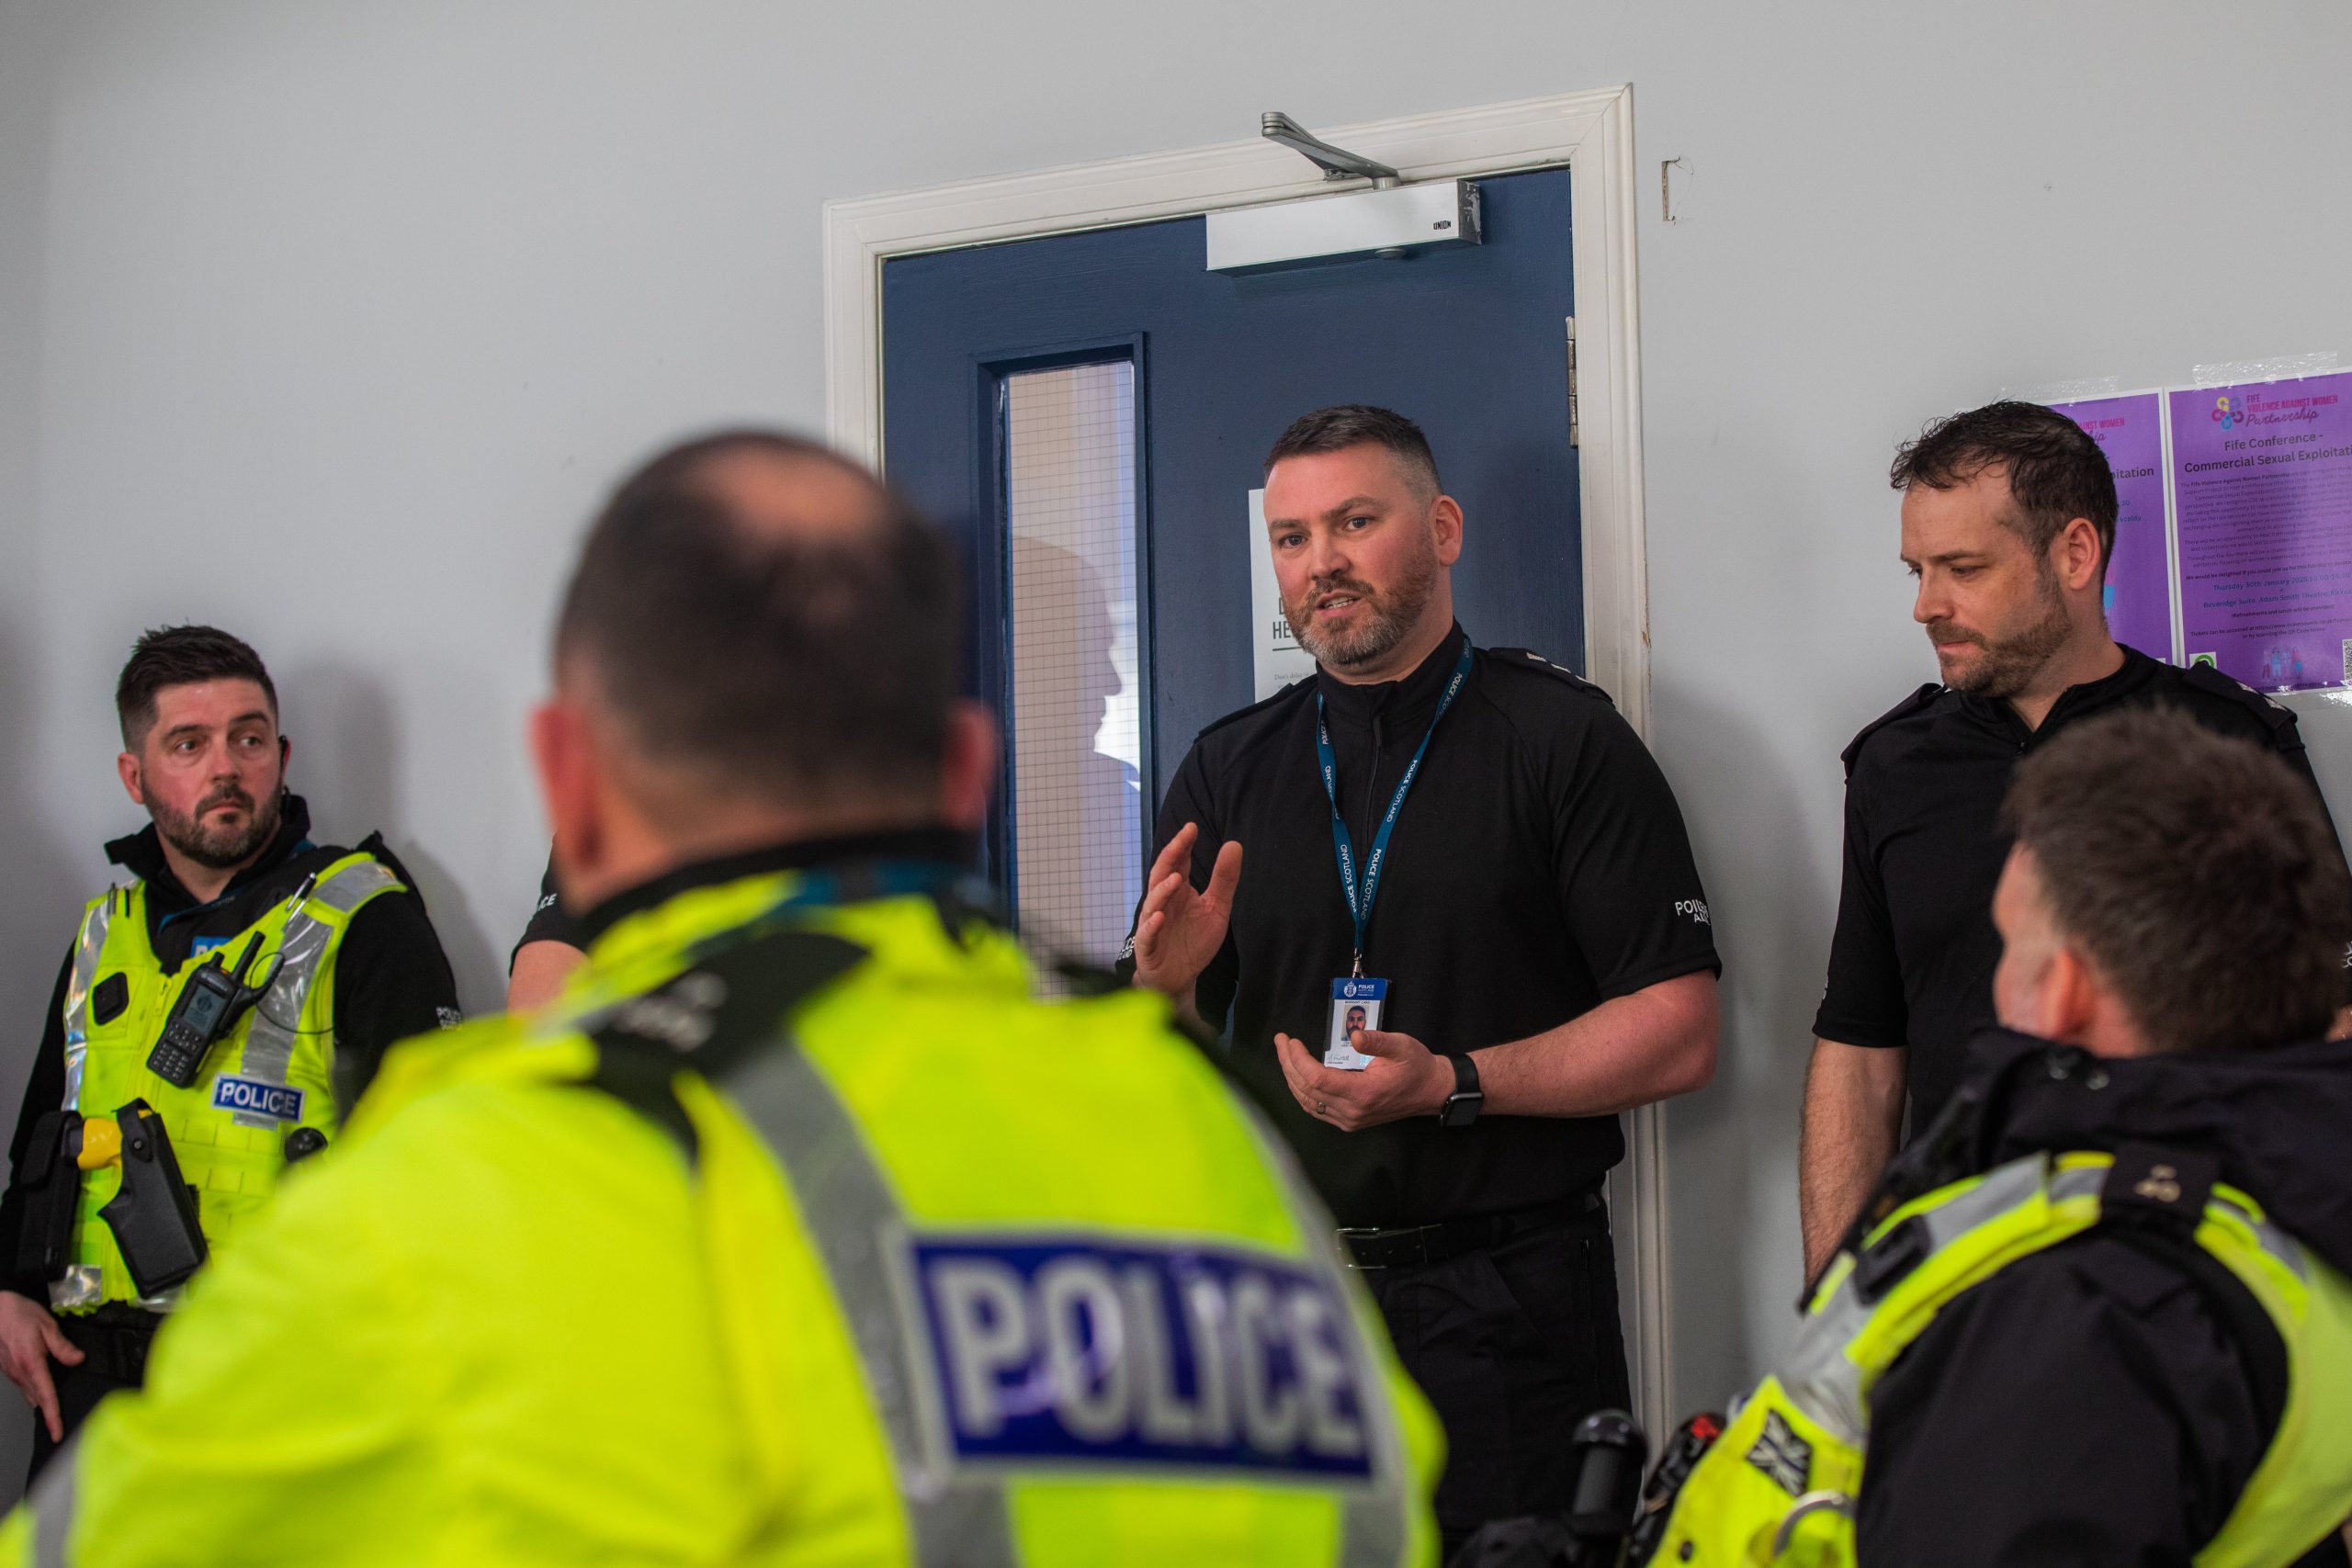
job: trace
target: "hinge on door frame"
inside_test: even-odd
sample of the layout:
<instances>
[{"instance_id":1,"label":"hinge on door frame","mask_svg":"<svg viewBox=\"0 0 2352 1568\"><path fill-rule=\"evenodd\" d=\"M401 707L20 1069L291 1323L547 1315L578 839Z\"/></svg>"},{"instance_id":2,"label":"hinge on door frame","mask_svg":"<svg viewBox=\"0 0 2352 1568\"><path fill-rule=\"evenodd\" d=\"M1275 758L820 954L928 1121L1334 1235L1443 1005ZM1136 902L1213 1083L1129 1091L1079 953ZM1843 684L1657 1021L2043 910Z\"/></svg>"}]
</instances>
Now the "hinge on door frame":
<instances>
[{"instance_id":1,"label":"hinge on door frame","mask_svg":"<svg viewBox=\"0 0 2352 1568\"><path fill-rule=\"evenodd\" d=\"M1575 317L1566 317L1566 340L1567 388L1568 438L1573 448L1580 445L1578 408L1578 370Z\"/></svg>"}]
</instances>

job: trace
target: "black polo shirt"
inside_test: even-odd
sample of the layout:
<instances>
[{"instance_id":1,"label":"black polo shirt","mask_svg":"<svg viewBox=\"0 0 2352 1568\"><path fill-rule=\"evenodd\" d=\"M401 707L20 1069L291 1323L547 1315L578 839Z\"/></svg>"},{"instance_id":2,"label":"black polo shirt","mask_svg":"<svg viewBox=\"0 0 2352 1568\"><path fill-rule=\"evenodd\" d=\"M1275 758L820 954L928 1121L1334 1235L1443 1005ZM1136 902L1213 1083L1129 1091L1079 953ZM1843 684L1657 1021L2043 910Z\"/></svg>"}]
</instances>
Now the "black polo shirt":
<instances>
[{"instance_id":1,"label":"black polo shirt","mask_svg":"<svg viewBox=\"0 0 2352 1568\"><path fill-rule=\"evenodd\" d=\"M1442 717L1395 829L1367 933L1364 973L1392 982L1385 1024L1442 1052L1466 1051L1538 1034L1611 999L1688 973L1719 970L1702 892L1678 805L1654 760L1600 689L1521 651L1480 650L1460 694ZM1423 737L1462 649L1456 634L1400 682L1355 686L1318 674L1204 730L1182 763L1159 812L1159 846L1190 821L1202 825L1191 874L1204 886L1220 844L1238 840L1246 851L1228 941L1197 983L1200 1011L1211 1023L1228 1021L1232 1072L1279 1124L1341 1224L1389 1226L1503 1211L1569 1197L1597 1182L1624 1150L1617 1118L1483 1117L1470 1128L1441 1129L1432 1115L1347 1134L1306 1115L1287 1090L1272 1040L1281 1031L1319 1046L1328 1028L1331 980L1349 972L1354 929L1340 885L1315 740L1317 693L1327 700L1342 807L1360 856Z\"/></svg>"},{"instance_id":2,"label":"black polo shirt","mask_svg":"<svg viewBox=\"0 0 2352 1568\"><path fill-rule=\"evenodd\" d=\"M2116 674L2064 692L2039 728L2030 730L2011 705L1930 684L1860 733L1844 754L1847 782L1843 880L1825 996L1814 1024L1816 1036L1860 1047L1907 1047L1913 1128L1930 1122L1956 1085L1968 1041L1995 1021L1991 983L2002 946L1991 919L1991 898L2011 842L1996 822L2016 761L2075 722L2099 713L2157 704L2176 705L2212 729L2269 746L2308 780L2312 771L2291 711L2210 668L2177 669L2127 648Z\"/></svg>"}]
</instances>

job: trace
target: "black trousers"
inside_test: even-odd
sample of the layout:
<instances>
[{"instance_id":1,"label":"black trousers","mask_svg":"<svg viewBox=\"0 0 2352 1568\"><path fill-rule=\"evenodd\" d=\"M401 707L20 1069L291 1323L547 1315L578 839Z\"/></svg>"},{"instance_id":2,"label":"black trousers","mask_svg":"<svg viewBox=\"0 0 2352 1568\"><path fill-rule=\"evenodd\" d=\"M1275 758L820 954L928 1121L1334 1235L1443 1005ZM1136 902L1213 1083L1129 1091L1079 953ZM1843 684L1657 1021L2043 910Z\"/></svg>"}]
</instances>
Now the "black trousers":
<instances>
[{"instance_id":1,"label":"black trousers","mask_svg":"<svg viewBox=\"0 0 2352 1568\"><path fill-rule=\"evenodd\" d=\"M1618 1305L1615 1260L1605 1209L1432 1264L1364 1270L1403 1364L1435 1408L1446 1434L1449 1456L1435 1500L1446 1558L1485 1522L1523 1515L1565 1512L1572 1503L1571 1436L1581 1418L1598 1409L1630 1406L1629 1382Z\"/></svg>"},{"instance_id":2,"label":"black trousers","mask_svg":"<svg viewBox=\"0 0 2352 1568\"><path fill-rule=\"evenodd\" d=\"M134 1308L108 1305L93 1314L60 1314L57 1320L66 1337L85 1355L80 1365L67 1366L52 1359L50 1366L65 1436L69 1440L103 1397L120 1390L139 1388L143 1382L147 1355L160 1316ZM33 1411L34 1440L27 1483L36 1480L62 1444L51 1441L43 1416Z\"/></svg>"}]
</instances>

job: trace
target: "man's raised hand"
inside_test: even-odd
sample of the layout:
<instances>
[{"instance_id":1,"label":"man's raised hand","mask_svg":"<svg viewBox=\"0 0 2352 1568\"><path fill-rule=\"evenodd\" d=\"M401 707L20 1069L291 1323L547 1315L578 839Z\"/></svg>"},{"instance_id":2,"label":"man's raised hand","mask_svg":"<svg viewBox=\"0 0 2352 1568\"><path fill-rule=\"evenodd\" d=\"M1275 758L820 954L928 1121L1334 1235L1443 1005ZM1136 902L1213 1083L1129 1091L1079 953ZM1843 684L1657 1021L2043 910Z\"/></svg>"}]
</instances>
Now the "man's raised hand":
<instances>
[{"instance_id":1,"label":"man's raised hand","mask_svg":"<svg viewBox=\"0 0 2352 1568\"><path fill-rule=\"evenodd\" d=\"M1134 948L1136 982L1171 997L1182 1007L1190 1008L1193 984L1226 942L1241 865L1242 847L1238 841L1227 841L1219 850L1205 889L1196 891L1190 883L1191 854L1199 835L1198 824L1188 823L1174 835L1152 865L1136 931Z\"/></svg>"}]
</instances>

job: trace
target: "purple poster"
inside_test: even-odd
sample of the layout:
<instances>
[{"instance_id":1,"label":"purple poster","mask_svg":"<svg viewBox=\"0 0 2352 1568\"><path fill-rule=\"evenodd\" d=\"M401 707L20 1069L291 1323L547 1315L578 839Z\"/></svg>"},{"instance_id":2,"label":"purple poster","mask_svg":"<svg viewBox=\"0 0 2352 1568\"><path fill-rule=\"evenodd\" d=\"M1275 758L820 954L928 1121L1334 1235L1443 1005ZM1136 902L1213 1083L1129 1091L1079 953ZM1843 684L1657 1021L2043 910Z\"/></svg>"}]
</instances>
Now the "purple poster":
<instances>
[{"instance_id":1,"label":"purple poster","mask_svg":"<svg viewBox=\"0 0 2352 1568\"><path fill-rule=\"evenodd\" d=\"M2050 405L2073 419L2100 445L2114 473L2119 502L2115 544L2106 575L2105 605L2110 634L2119 641L2161 660L2178 660L2173 643L2169 562L2166 542L2161 392L2148 392Z\"/></svg>"},{"instance_id":2,"label":"purple poster","mask_svg":"<svg viewBox=\"0 0 2352 1568\"><path fill-rule=\"evenodd\" d=\"M2186 660L2207 661L2260 691L2347 685L2352 675L2352 373L2175 391L2169 396Z\"/></svg>"}]
</instances>

